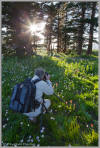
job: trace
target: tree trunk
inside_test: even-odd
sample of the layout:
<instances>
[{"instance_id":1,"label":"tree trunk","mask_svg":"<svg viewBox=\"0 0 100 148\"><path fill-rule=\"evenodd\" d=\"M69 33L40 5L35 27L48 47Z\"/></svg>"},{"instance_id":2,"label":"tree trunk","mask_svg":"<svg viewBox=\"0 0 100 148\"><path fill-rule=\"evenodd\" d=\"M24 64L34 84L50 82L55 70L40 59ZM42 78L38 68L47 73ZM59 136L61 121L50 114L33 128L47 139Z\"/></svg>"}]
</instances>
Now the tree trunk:
<instances>
[{"instance_id":1,"label":"tree trunk","mask_svg":"<svg viewBox=\"0 0 100 148\"><path fill-rule=\"evenodd\" d=\"M96 6L96 2L93 2L92 8L91 21L90 27L89 40L88 46L87 55L91 54L92 52L92 47L93 43L92 45L93 41L93 36L94 24L92 20L94 19L95 15Z\"/></svg>"},{"instance_id":2,"label":"tree trunk","mask_svg":"<svg viewBox=\"0 0 100 148\"><path fill-rule=\"evenodd\" d=\"M60 46L60 23L59 12L58 15L58 31L57 44L57 53L59 53L61 47Z\"/></svg>"},{"instance_id":3,"label":"tree trunk","mask_svg":"<svg viewBox=\"0 0 100 148\"><path fill-rule=\"evenodd\" d=\"M66 50L67 44L66 40L67 36L65 31L64 39L64 43L62 44L64 44L63 51L65 54Z\"/></svg>"},{"instance_id":4,"label":"tree trunk","mask_svg":"<svg viewBox=\"0 0 100 148\"><path fill-rule=\"evenodd\" d=\"M78 48L77 46L78 50L78 54L81 55L82 51L83 41L84 27L84 22L85 12L86 8L84 3L82 6L81 20L82 20L80 23L79 29L78 32Z\"/></svg>"}]
</instances>

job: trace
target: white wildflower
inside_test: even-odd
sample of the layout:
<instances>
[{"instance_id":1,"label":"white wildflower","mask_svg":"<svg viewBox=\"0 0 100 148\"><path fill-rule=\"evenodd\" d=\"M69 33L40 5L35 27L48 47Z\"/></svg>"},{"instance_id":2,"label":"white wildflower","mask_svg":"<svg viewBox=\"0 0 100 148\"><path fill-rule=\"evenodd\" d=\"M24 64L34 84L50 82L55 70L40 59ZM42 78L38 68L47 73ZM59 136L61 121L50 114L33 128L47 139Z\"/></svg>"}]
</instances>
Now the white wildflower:
<instances>
[{"instance_id":1,"label":"white wildflower","mask_svg":"<svg viewBox=\"0 0 100 148\"><path fill-rule=\"evenodd\" d=\"M36 139L39 139L39 136L37 136Z\"/></svg>"},{"instance_id":2,"label":"white wildflower","mask_svg":"<svg viewBox=\"0 0 100 148\"><path fill-rule=\"evenodd\" d=\"M39 136L36 137L36 138L39 143L40 141Z\"/></svg>"},{"instance_id":3,"label":"white wildflower","mask_svg":"<svg viewBox=\"0 0 100 148\"><path fill-rule=\"evenodd\" d=\"M30 142L30 139L28 139L27 142Z\"/></svg>"},{"instance_id":4,"label":"white wildflower","mask_svg":"<svg viewBox=\"0 0 100 148\"><path fill-rule=\"evenodd\" d=\"M46 127L42 127L42 130L46 129L44 128Z\"/></svg>"},{"instance_id":5,"label":"white wildflower","mask_svg":"<svg viewBox=\"0 0 100 148\"><path fill-rule=\"evenodd\" d=\"M26 125L29 126L29 125L30 124Z\"/></svg>"},{"instance_id":6,"label":"white wildflower","mask_svg":"<svg viewBox=\"0 0 100 148\"><path fill-rule=\"evenodd\" d=\"M52 120L55 120L55 118L53 117L49 118Z\"/></svg>"},{"instance_id":7,"label":"white wildflower","mask_svg":"<svg viewBox=\"0 0 100 148\"><path fill-rule=\"evenodd\" d=\"M6 124L2 126L4 127L2 128L4 128L8 125Z\"/></svg>"},{"instance_id":8,"label":"white wildflower","mask_svg":"<svg viewBox=\"0 0 100 148\"><path fill-rule=\"evenodd\" d=\"M19 141L21 142L22 143L23 143L23 139Z\"/></svg>"},{"instance_id":9,"label":"white wildflower","mask_svg":"<svg viewBox=\"0 0 100 148\"><path fill-rule=\"evenodd\" d=\"M57 106L60 108L61 108L61 105Z\"/></svg>"},{"instance_id":10,"label":"white wildflower","mask_svg":"<svg viewBox=\"0 0 100 148\"><path fill-rule=\"evenodd\" d=\"M36 139L39 140L39 136L37 136Z\"/></svg>"},{"instance_id":11,"label":"white wildflower","mask_svg":"<svg viewBox=\"0 0 100 148\"><path fill-rule=\"evenodd\" d=\"M32 142L35 140L31 139L31 143Z\"/></svg>"},{"instance_id":12,"label":"white wildflower","mask_svg":"<svg viewBox=\"0 0 100 148\"><path fill-rule=\"evenodd\" d=\"M88 125L85 126L88 128Z\"/></svg>"},{"instance_id":13,"label":"white wildflower","mask_svg":"<svg viewBox=\"0 0 100 148\"><path fill-rule=\"evenodd\" d=\"M39 132L42 133L43 133L45 129L45 127L42 127L41 131Z\"/></svg>"},{"instance_id":14,"label":"white wildflower","mask_svg":"<svg viewBox=\"0 0 100 148\"><path fill-rule=\"evenodd\" d=\"M40 133L43 133L44 131L45 130L41 130Z\"/></svg>"},{"instance_id":15,"label":"white wildflower","mask_svg":"<svg viewBox=\"0 0 100 148\"><path fill-rule=\"evenodd\" d=\"M23 122L19 123L22 125L23 125Z\"/></svg>"},{"instance_id":16,"label":"white wildflower","mask_svg":"<svg viewBox=\"0 0 100 148\"><path fill-rule=\"evenodd\" d=\"M40 139L36 140L39 142L40 142Z\"/></svg>"},{"instance_id":17,"label":"white wildflower","mask_svg":"<svg viewBox=\"0 0 100 148\"><path fill-rule=\"evenodd\" d=\"M6 111L5 115L9 114L8 113L8 111Z\"/></svg>"},{"instance_id":18,"label":"white wildflower","mask_svg":"<svg viewBox=\"0 0 100 148\"><path fill-rule=\"evenodd\" d=\"M41 135L41 138L44 138L44 135Z\"/></svg>"},{"instance_id":19,"label":"white wildflower","mask_svg":"<svg viewBox=\"0 0 100 148\"><path fill-rule=\"evenodd\" d=\"M33 137L31 136L29 136L29 139Z\"/></svg>"}]
</instances>

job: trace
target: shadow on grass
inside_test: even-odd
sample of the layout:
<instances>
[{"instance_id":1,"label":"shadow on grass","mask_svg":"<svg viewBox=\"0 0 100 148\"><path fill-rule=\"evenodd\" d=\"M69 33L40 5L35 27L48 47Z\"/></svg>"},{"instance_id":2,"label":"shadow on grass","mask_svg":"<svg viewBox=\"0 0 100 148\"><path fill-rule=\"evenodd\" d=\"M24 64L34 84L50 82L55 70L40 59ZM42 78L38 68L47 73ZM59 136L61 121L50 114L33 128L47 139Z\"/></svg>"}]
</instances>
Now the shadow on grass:
<instances>
[{"instance_id":1,"label":"shadow on grass","mask_svg":"<svg viewBox=\"0 0 100 148\"><path fill-rule=\"evenodd\" d=\"M61 82L62 84L65 76L64 71L66 70L62 67L57 65L57 61L54 61L50 58L52 57L43 56L45 57L39 56L33 56L29 57L26 57L22 59L16 58L18 57L5 58L3 62L3 68L2 66L3 74L3 81L4 79L7 80L3 83L2 88L2 102L5 102L2 104L3 112L3 120L4 124L6 122L5 109L3 105L4 104L6 105L6 109L9 109L9 105L10 97L7 96L11 96L12 89L11 89L15 84L20 82L27 78L28 77L33 77L34 73L34 69L38 67L42 67L51 75L51 79L53 83L55 83L59 81L60 89L57 89L57 91L61 89L60 81L63 81ZM29 122L26 117L25 119L23 115L22 119L16 112L14 115L12 111L9 112L10 119L9 124L8 126L12 125L16 127L17 128L15 128L17 132L16 133L14 129L15 134L17 133L18 136L20 130L23 132L24 135L24 130L28 131L25 133L25 136L27 132L28 135L34 131L35 133L36 129L37 129L38 132L39 124L33 126L31 123L30 129L28 126ZM47 136L47 139L51 138L49 140L54 142L50 143L52 145L63 144L63 142L58 142L56 141L60 141L61 135L60 133L59 136L55 138L55 133L57 136L57 131L59 132L59 130L55 128L54 127L54 126L57 127L57 124L59 125L60 124L55 122L51 121L49 118L48 115L45 121L47 128L48 130L48 126L49 124L50 133L50 137ZM86 106L85 102L83 101L80 102L76 95L72 88L71 87L69 94L73 97L73 101L77 101L78 106L77 107L77 111L69 115L69 117L74 116L72 115L77 116L78 109L80 108L81 112L83 111L79 104L83 104L82 103ZM81 81L77 78L70 80L74 82L78 87L75 88L78 89L78 93L80 92L81 88L83 85L83 81ZM23 123L24 121L26 125L22 126L24 127L19 127L21 126L20 124L21 120ZM83 124L82 119L83 121L83 117L82 115L80 124ZM5 134L7 131L7 129L4 133L4 138L8 135L6 134ZM55 139L52 139L52 131L54 135L53 138ZM94 85L90 84L92 90L93 87L93 86ZM69 96L66 97L66 98L70 100ZM47 133L49 134L49 132L47 129ZM8 132L8 134L11 134L9 131ZM14 125L13 122L14 121L16 121L16 123L14 122ZM12 141L14 140L12 136ZM66 90L66 94L68 90ZM86 111L88 110L84 110L84 112ZM16 143L16 139L15 137L15 141ZM65 145L65 141L66 141L65 139L64 143ZM49 123L48 120L50 120L50 121ZM68 114L64 115L67 116L67 115ZM85 88L85 83L84 86ZM56 97L55 99L57 100ZM52 101L53 102L56 100ZM77 81L77 85L76 83ZM75 99L74 97L75 95ZM52 124L54 123L54 125ZM85 130L87 130L86 128ZM71 142L70 140L69 142ZM47 146L48 144L47 142ZM68 78L69 80L69 77ZM5 91L6 90L8 91ZM58 102L59 104L59 101ZM93 118L94 120L94 117ZM67 124L67 121L66 122Z\"/></svg>"}]
</instances>

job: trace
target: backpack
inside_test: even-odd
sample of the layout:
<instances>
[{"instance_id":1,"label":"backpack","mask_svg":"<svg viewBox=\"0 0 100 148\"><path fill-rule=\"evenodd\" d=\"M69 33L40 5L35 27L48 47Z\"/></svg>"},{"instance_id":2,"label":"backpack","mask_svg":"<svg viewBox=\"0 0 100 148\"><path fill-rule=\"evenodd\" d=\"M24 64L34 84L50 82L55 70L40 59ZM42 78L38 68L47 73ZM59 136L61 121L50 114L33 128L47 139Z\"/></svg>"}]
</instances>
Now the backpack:
<instances>
[{"instance_id":1,"label":"backpack","mask_svg":"<svg viewBox=\"0 0 100 148\"><path fill-rule=\"evenodd\" d=\"M33 108L35 111L35 104L36 104L40 105L38 101L35 100L36 91L36 87L35 84L41 80L39 79L38 79L31 81L31 78L26 79L25 81L15 85L13 89L13 90L10 102L9 108L14 111L17 112L23 113L27 113L31 111Z\"/></svg>"}]
</instances>

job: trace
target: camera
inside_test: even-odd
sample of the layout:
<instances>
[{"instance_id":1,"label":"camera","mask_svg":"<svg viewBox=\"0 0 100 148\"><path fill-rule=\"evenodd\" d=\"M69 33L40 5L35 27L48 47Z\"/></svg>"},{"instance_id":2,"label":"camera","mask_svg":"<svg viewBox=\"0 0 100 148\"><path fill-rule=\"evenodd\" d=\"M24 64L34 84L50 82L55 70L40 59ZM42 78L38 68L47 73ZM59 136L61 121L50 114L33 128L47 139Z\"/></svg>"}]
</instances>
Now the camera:
<instances>
[{"instance_id":1,"label":"camera","mask_svg":"<svg viewBox=\"0 0 100 148\"><path fill-rule=\"evenodd\" d=\"M44 80L46 80L46 76L48 76L48 73L46 72L45 71Z\"/></svg>"}]
</instances>

